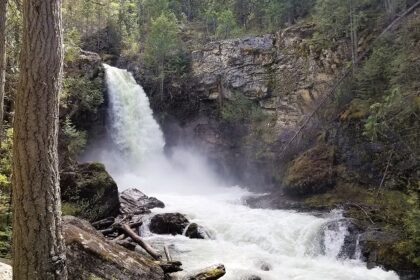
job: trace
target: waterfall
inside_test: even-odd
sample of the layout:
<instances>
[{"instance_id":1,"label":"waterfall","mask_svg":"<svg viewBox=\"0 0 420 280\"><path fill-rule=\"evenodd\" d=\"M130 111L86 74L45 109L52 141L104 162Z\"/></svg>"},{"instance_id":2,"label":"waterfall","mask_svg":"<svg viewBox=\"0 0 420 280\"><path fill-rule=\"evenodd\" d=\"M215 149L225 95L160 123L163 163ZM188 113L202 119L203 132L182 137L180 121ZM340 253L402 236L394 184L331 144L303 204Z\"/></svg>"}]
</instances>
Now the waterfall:
<instances>
[{"instance_id":1,"label":"waterfall","mask_svg":"<svg viewBox=\"0 0 420 280\"><path fill-rule=\"evenodd\" d=\"M163 134L153 115L147 96L141 86L136 83L132 75L128 71L105 65L109 101L109 120L107 125L112 144L104 147L96 147L87 159L102 161L116 181L120 190L129 187L137 187L149 196L154 196L165 202L166 207L162 209L153 209L151 214L145 216L140 231L142 237L159 248L164 244L170 245L173 257L183 263L184 269L188 272L222 262L227 268L226 280L261 279L268 280L291 279L314 280L394 280L398 279L395 273L376 268L369 270L360 260L339 259L348 230L340 211L319 216L282 210L251 209L242 203L244 196L255 195L239 187L228 187L211 168L206 159L190 147L175 147L170 156L164 155L163 150L165 144ZM209 238L204 240L192 240L183 235L174 236L156 235L151 232L149 226L151 217L155 214L177 212L185 214L191 223L195 223L208 233ZM184 271L173 275L182 279Z\"/></svg>"},{"instance_id":2,"label":"waterfall","mask_svg":"<svg viewBox=\"0 0 420 280\"><path fill-rule=\"evenodd\" d=\"M129 162L136 165L154 156L163 152L164 142L163 134L158 124L154 118L150 106L148 97L141 86L137 84L131 73L125 70L117 68L104 64L106 75L106 82L108 90L109 102L110 108L109 112L111 131L110 135L115 145Z\"/></svg>"}]
</instances>

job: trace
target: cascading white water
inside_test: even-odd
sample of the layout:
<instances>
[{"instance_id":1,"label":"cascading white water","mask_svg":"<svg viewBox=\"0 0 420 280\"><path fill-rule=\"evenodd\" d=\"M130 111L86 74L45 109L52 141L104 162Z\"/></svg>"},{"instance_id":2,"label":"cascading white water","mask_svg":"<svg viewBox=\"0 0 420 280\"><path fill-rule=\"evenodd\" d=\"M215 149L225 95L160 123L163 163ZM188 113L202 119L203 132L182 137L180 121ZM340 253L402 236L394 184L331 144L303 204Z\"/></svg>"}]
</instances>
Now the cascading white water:
<instances>
[{"instance_id":1,"label":"cascading white water","mask_svg":"<svg viewBox=\"0 0 420 280\"><path fill-rule=\"evenodd\" d=\"M112 139L116 145L123 153L125 158L129 159L132 163L137 164L153 156L158 155L163 152L164 144L163 134L158 124L153 117L153 113L150 107L148 98L141 86L137 84L134 78L128 71L120 69L104 64L106 75L106 80L110 102L111 134Z\"/></svg>"},{"instance_id":2,"label":"cascading white water","mask_svg":"<svg viewBox=\"0 0 420 280\"><path fill-rule=\"evenodd\" d=\"M141 88L127 71L105 66L110 99L111 121L110 125L115 145L96 157L104 162L117 182L120 189L136 186L144 192L157 197L166 203L166 208L153 210L153 214L167 212L180 212L186 214L190 220L204 227L209 231L211 238L204 240L193 240L181 235L177 236L164 236L151 234L146 223L141 228L142 235L154 245L164 243L169 245L175 258L183 262L184 269L190 271L218 263L223 263L227 268L226 280L246 280L253 276L265 280L394 280L399 278L392 272L386 272L378 268L368 270L363 262L356 260L337 259L348 230L345 225L338 222L343 219L339 211L320 217L290 211L276 210L250 209L241 202L241 197L251 194L238 187L227 187L207 165L205 159L190 150L176 149L170 158L164 156L162 152L164 144L162 133L152 114L147 97ZM130 169L115 168L115 162L129 162ZM325 226L333 221L337 221L339 226L335 229Z\"/></svg>"}]
</instances>

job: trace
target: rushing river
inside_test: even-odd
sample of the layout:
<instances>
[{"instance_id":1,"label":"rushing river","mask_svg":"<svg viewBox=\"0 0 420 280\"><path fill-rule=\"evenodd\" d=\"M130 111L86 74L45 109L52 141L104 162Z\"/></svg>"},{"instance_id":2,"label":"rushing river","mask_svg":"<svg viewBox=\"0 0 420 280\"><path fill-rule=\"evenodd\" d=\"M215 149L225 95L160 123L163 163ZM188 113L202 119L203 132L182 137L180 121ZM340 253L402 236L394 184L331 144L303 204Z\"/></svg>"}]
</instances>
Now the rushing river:
<instances>
[{"instance_id":1,"label":"rushing river","mask_svg":"<svg viewBox=\"0 0 420 280\"><path fill-rule=\"evenodd\" d=\"M178 148L169 156L162 153L165 143L161 129L153 117L146 94L127 71L105 65L110 105L109 129L113 144L91 153L88 158L103 161L116 180L121 190L135 186L148 195L157 197L167 205L164 209L154 209L152 215L157 213L178 212L185 214L190 220L206 228L209 238L205 240L197 240L189 239L184 236L165 236L151 234L146 223L141 228L142 235L153 244L165 244L169 246L175 259L182 261L185 270L191 271L220 263L225 265L228 274L221 279L234 280L259 279L250 277L259 277L264 280L391 280L398 279L397 274L377 268L368 270L363 262L357 259L343 259L339 257L347 231L346 226L339 223L342 219L341 213L337 211L321 216L278 210L251 209L244 205L241 199L251 194L238 187L227 187L208 166L205 159L190 149ZM339 226L330 230L326 225L335 221Z\"/></svg>"}]
</instances>

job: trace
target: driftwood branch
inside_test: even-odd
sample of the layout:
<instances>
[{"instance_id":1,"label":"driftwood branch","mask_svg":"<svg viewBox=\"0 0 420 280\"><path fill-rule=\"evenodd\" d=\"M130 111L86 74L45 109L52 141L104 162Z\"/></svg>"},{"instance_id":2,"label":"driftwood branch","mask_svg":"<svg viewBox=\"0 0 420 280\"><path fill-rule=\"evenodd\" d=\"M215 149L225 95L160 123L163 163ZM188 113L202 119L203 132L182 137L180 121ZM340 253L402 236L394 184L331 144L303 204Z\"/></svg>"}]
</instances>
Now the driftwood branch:
<instances>
[{"instance_id":1,"label":"driftwood branch","mask_svg":"<svg viewBox=\"0 0 420 280\"><path fill-rule=\"evenodd\" d=\"M181 268L182 264L182 263L178 261L169 261L167 262L163 261L158 265L161 267L165 274L173 273L178 272L184 270Z\"/></svg>"},{"instance_id":2,"label":"driftwood branch","mask_svg":"<svg viewBox=\"0 0 420 280\"><path fill-rule=\"evenodd\" d=\"M120 223L113 223L111 226L111 227L105 229L99 230L103 235L107 235L112 233L122 228ZM129 227L131 228L135 228L141 226L143 222L140 221L138 222L128 224Z\"/></svg>"},{"instance_id":3,"label":"driftwood branch","mask_svg":"<svg viewBox=\"0 0 420 280\"><path fill-rule=\"evenodd\" d=\"M171 257L169 249L167 245L164 245L164 252L166 256L168 262L171 262L172 261L172 257Z\"/></svg>"},{"instance_id":4,"label":"driftwood branch","mask_svg":"<svg viewBox=\"0 0 420 280\"><path fill-rule=\"evenodd\" d=\"M133 243L127 240L117 240L119 241L115 241L115 243L131 251L135 251L136 247L136 244Z\"/></svg>"},{"instance_id":5,"label":"driftwood branch","mask_svg":"<svg viewBox=\"0 0 420 280\"><path fill-rule=\"evenodd\" d=\"M111 241L115 242L120 241L124 239L125 239L126 235L124 234L122 234L116 237L116 238Z\"/></svg>"},{"instance_id":6,"label":"driftwood branch","mask_svg":"<svg viewBox=\"0 0 420 280\"><path fill-rule=\"evenodd\" d=\"M154 249L148 244L142 240L142 238L138 235L131 229L130 225L126 224L122 224L121 226L121 230L122 230L135 242L139 245L150 255L155 259L157 260L161 260L162 256Z\"/></svg>"},{"instance_id":7,"label":"driftwood branch","mask_svg":"<svg viewBox=\"0 0 420 280\"><path fill-rule=\"evenodd\" d=\"M385 179L387 175L390 165L394 152L393 150L392 150L388 159L387 165L382 178L379 186L377 190L376 197L380 196L379 195L380 190L382 187L385 181Z\"/></svg>"},{"instance_id":8,"label":"driftwood branch","mask_svg":"<svg viewBox=\"0 0 420 280\"><path fill-rule=\"evenodd\" d=\"M349 203L348 205L357 207L358 208L362 211L371 223L371 224L375 224L371 218L368 214L366 210L362 207L359 205L355 203Z\"/></svg>"},{"instance_id":9,"label":"driftwood branch","mask_svg":"<svg viewBox=\"0 0 420 280\"><path fill-rule=\"evenodd\" d=\"M106 228L110 226L115 222L115 218L111 217L109 218L103 219L92 223L92 226L96 228Z\"/></svg>"}]
</instances>

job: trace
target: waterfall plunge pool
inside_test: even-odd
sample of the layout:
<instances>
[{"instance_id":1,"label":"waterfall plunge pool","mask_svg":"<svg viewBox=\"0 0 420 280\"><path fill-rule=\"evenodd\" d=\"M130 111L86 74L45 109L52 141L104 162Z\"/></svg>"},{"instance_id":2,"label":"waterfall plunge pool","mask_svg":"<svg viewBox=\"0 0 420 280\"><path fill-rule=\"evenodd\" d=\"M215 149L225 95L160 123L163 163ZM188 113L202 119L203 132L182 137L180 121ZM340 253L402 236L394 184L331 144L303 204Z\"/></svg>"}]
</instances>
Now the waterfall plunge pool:
<instances>
[{"instance_id":1,"label":"waterfall plunge pool","mask_svg":"<svg viewBox=\"0 0 420 280\"><path fill-rule=\"evenodd\" d=\"M154 235L147 229L147 222L142 229L143 237L153 244L166 244L172 249L174 259L181 261L186 272L220 263L225 265L227 273L222 279L233 280L395 280L399 277L393 272L386 272L380 268L368 269L364 263L356 259L342 259L338 257L342 247L347 230L345 226L338 226L336 230L326 229L327 224L341 219L340 213L335 211L322 217L282 210L251 209L242 203L241 199L250 193L238 187L228 187L212 170L206 162L205 157L199 155L190 149L181 148L175 149L171 156L164 155L163 150L165 143L162 131L153 117L148 98L141 86L136 83L132 75L125 70L105 65L106 78L110 103L107 127L112 141L89 151L83 159L103 162L116 181L121 191L127 188L136 187L149 196L155 196L166 204L165 209L153 209L152 214L177 212L187 215L189 220L205 227L213 238L204 240L190 239L184 236ZM182 278L182 271L178 276Z\"/></svg>"}]
</instances>

